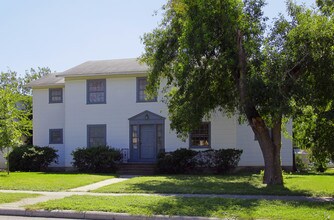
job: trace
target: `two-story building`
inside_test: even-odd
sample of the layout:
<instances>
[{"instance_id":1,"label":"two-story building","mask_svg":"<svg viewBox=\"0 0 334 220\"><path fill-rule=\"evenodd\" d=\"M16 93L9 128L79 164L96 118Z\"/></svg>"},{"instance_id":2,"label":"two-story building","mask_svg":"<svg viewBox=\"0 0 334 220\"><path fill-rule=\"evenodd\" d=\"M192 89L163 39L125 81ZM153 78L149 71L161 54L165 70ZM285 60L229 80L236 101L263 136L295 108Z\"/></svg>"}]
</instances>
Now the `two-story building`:
<instances>
[{"instance_id":1,"label":"two-story building","mask_svg":"<svg viewBox=\"0 0 334 220\"><path fill-rule=\"evenodd\" d=\"M150 100L146 99L145 90L146 84L147 66L138 63L136 59L120 59L114 60L88 61L63 72L51 74L45 77L32 82L28 86L33 89L33 144L40 146L50 146L58 150L59 158L59 163L52 166L70 168L72 160L71 152L79 147L88 147L96 145L108 145L116 148L129 149L129 161L136 162L154 162L159 151L163 150L167 152L176 150L178 148L188 148L198 150L228 148L235 148L243 150L239 166L263 166L263 158L258 144L250 127L246 125L240 125L236 117L228 118L217 112L212 114L210 121L203 121L201 126L189 134L189 140L183 141L178 138L174 131L170 129L170 122L166 105L161 101L162 95ZM282 138L282 166L292 167L292 144L290 140Z\"/></svg>"}]
</instances>

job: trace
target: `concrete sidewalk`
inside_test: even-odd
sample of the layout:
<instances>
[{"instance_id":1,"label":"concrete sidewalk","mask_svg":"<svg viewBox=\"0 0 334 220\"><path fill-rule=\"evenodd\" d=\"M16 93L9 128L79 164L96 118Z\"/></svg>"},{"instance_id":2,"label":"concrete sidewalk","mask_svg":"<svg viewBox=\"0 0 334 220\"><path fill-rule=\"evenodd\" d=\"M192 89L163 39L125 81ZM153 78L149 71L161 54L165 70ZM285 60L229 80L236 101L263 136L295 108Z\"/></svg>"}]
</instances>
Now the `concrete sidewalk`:
<instances>
[{"instance_id":1,"label":"concrete sidewalk","mask_svg":"<svg viewBox=\"0 0 334 220\"><path fill-rule=\"evenodd\" d=\"M189 197L200 197L221 198L244 199L282 200L289 201L289 200L319 202L334 202L334 197L318 197L296 196L284 196L262 195L243 195L221 194L159 194L137 193L93 193L88 191L108 185L124 181L134 177L132 176L122 176L124 177L110 179L85 186L72 189L68 191L60 192L33 191L19 190L0 190L0 192L7 193L27 193L40 194L41 196L33 198L28 198L15 202L3 204L0 204L0 215L13 215L18 216L41 217L66 218L85 219L116 219L129 220L140 219L138 220L147 219L194 219L198 220L211 219L218 219L216 218L193 217L175 216L163 216L159 215L150 217L144 216L134 216L124 213L114 213L90 211L80 212L75 211L57 210L50 211L40 210L33 211L25 209L25 206L56 199L60 199L71 196L76 195L105 196L127 196L131 195L144 196L166 196Z\"/></svg>"},{"instance_id":2,"label":"concrete sidewalk","mask_svg":"<svg viewBox=\"0 0 334 220\"><path fill-rule=\"evenodd\" d=\"M49 197L50 199L58 197L62 198L74 195L79 195L102 196L128 196L132 195L137 196L165 196L188 197L197 197L201 198L205 197L214 198L221 198L244 199L254 199L273 200L294 201L292 200L299 201L322 202L334 202L334 197L319 197L297 196L288 196L266 195L247 195L225 194L187 194L153 193L99 193L78 191L56 192L37 191L15 190L0 190L0 192L5 193L31 193L43 195L40 197L23 199L26 200L30 200L39 202L38 198L44 199L44 197ZM7 206L12 203L5 204L0 204L0 208L5 205ZM14 203L20 206L24 206L24 204L20 205L20 201Z\"/></svg>"},{"instance_id":3,"label":"concrete sidewalk","mask_svg":"<svg viewBox=\"0 0 334 220\"><path fill-rule=\"evenodd\" d=\"M109 179L95 183L88 185L72 189L68 190L70 191L77 192L86 192L100 188L108 185L117 183L125 181L135 176L120 176L122 177Z\"/></svg>"}]
</instances>

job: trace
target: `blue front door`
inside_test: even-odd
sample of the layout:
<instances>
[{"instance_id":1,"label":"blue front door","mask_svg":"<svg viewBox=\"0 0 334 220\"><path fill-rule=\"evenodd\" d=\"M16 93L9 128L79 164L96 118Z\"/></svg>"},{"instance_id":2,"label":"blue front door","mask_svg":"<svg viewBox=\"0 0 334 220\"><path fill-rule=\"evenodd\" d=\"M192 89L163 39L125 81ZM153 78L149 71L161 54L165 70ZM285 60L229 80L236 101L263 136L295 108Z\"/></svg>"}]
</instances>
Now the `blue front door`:
<instances>
[{"instance_id":1,"label":"blue front door","mask_svg":"<svg viewBox=\"0 0 334 220\"><path fill-rule=\"evenodd\" d=\"M154 161L156 157L156 146L155 129L155 125L140 125L140 132L139 145L140 153L139 157L140 161Z\"/></svg>"}]
</instances>

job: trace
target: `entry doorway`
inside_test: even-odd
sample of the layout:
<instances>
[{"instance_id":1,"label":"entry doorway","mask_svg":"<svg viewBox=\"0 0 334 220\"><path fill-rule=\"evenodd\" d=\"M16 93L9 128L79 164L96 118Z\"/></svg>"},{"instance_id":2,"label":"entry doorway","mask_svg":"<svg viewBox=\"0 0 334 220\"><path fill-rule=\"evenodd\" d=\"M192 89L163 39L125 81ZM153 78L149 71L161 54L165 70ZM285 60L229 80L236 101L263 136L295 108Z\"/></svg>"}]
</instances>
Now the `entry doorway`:
<instances>
[{"instance_id":1,"label":"entry doorway","mask_svg":"<svg viewBox=\"0 0 334 220\"><path fill-rule=\"evenodd\" d=\"M145 111L129 119L130 133L130 139L129 143L130 147L130 162L145 162L150 163L156 161L158 153L164 150L164 122L165 118L163 117L148 111Z\"/></svg>"}]
</instances>

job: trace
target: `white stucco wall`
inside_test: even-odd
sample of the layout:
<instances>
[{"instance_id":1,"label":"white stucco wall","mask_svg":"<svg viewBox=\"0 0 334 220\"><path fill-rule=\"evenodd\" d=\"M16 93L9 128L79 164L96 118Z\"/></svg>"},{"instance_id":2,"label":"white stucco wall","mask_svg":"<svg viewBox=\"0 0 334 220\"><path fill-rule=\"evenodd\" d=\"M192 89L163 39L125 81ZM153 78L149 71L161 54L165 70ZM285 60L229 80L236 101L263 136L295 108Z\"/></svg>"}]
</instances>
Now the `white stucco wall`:
<instances>
[{"instance_id":1,"label":"white stucco wall","mask_svg":"<svg viewBox=\"0 0 334 220\"><path fill-rule=\"evenodd\" d=\"M6 163L5 165L6 160L5 160L2 152L0 152L0 169L5 169L6 167Z\"/></svg>"},{"instance_id":2,"label":"white stucco wall","mask_svg":"<svg viewBox=\"0 0 334 220\"><path fill-rule=\"evenodd\" d=\"M75 148L80 147L87 146L87 124L107 124L107 145L117 148L129 148L129 118L142 112L148 110L156 114L166 117L166 108L164 104L160 102L152 102L136 103L136 77L118 77L116 78L108 78L106 81L106 104L86 104L86 80L70 80L66 81L65 100L65 125L66 129L65 136L66 150L65 148L66 159L66 166L70 166L72 161L71 153ZM177 138L174 133L168 129L170 122L166 118L165 125L165 146L172 150L182 147L188 146L188 144Z\"/></svg>"},{"instance_id":3,"label":"white stucco wall","mask_svg":"<svg viewBox=\"0 0 334 220\"><path fill-rule=\"evenodd\" d=\"M107 145L117 148L129 148L129 118L147 110L166 118L165 123L165 147L166 151L172 151L182 147L189 148L188 139L184 142L176 137L176 134L170 130L170 122L167 116L167 109L165 104L161 102L152 102L136 103L136 77L131 76L123 77L111 77L106 79L106 104L86 104L86 79L66 79L65 86L63 90L63 103L59 104L48 104L48 89L34 89L33 93L34 129L34 144L41 146L49 145L49 129L56 128L63 128L64 134L64 145L50 145L59 150L61 160L58 166L70 167L72 160L71 152L78 147L87 147L87 125L92 124L106 124L107 130ZM212 114L211 123L211 145L213 149L226 148L238 148L244 150L239 166L260 166L264 164L258 143L254 139L253 133L249 127L245 125L239 125L235 116L231 118L224 117L218 112ZM287 140L283 140L283 147L282 151L283 159L283 165L292 165L292 151L291 142Z\"/></svg>"},{"instance_id":4,"label":"white stucco wall","mask_svg":"<svg viewBox=\"0 0 334 220\"><path fill-rule=\"evenodd\" d=\"M243 154L241 155L241 159L238 166L263 166L264 164L262 153L259 145L258 141L254 140L254 134L250 126L245 124L237 125L237 142L236 147L243 150ZM281 158L282 166L292 166L293 161L292 156L293 158L292 151L292 144L291 139L286 137L282 133L282 141ZM287 131L292 135L292 122L287 123Z\"/></svg>"},{"instance_id":5,"label":"white stucco wall","mask_svg":"<svg viewBox=\"0 0 334 220\"><path fill-rule=\"evenodd\" d=\"M64 158L65 154L65 142L62 144L49 144L49 129L63 129L63 136L65 133L65 108L64 103L55 103L49 104L49 91L46 87L46 89L33 89L33 144L41 147L45 146L49 146L54 148L58 150L57 154L59 155L59 159L58 164L52 164L52 166L57 167L64 167L65 163ZM63 96L63 102L64 100L64 95ZM64 88L62 92L64 93Z\"/></svg>"}]
</instances>

